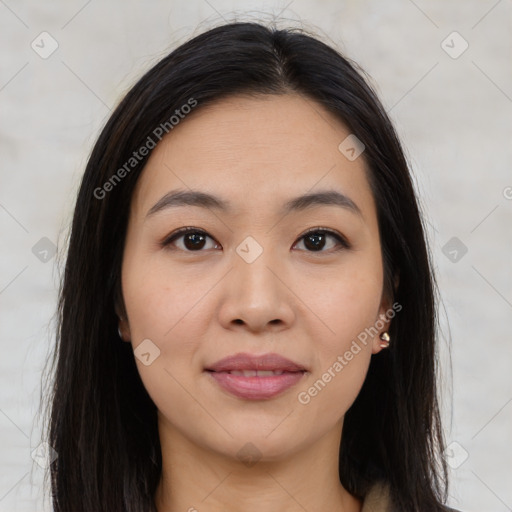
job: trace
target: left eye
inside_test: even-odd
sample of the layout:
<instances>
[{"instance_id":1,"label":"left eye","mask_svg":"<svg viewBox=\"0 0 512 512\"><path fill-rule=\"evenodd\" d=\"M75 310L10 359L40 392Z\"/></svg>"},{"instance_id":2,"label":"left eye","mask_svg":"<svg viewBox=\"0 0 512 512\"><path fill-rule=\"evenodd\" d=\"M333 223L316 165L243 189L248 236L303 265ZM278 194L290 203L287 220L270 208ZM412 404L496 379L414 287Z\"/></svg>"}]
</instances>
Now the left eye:
<instances>
[{"instance_id":1,"label":"left eye","mask_svg":"<svg viewBox=\"0 0 512 512\"><path fill-rule=\"evenodd\" d=\"M220 247L218 243L204 231L193 228L184 228L172 234L161 244L166 247L174 245L181 250L188 252L199 252L203 249L212 249ZM317 228L306 233L300 237L293 247L303 243L308 252L328 252L323 250L326 246L329 239L337 241L338 246L340 246L337 250L343 248L348 249L350 246L346 239L337 233L330 230ZM208 238L214 242L213 247L206 247ZM336 246L336 242L330 244L326 249L331 249ZM183 238L181 246L175 242Z\"/></svg>"},{"instance_id":2,"label":"left eye","mask_svg":"<svg viewBox=\"0 0 512 512\"><path fill-rule=\"evenodd\" d=\"M322 229L316 229L308 232L300 237L300 240L308 250L308 252L328 252L323 250L326 245L326 240L331 239L335 239L341 247L337 249L344 248L348 249L350 247L347 241L339 234L330 230ZM331 244L331 247L327 247L327 249L333 248Z\"/></svg>"}]
</instances>

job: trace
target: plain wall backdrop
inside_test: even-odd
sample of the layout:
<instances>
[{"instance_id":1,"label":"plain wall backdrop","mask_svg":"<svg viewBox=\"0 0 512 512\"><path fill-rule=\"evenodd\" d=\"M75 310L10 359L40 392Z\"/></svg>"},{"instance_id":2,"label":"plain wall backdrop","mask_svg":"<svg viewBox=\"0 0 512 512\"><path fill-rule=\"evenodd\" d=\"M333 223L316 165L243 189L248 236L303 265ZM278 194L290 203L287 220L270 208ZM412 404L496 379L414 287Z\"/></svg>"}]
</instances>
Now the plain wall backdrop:
<instances>
[{"instance_id":1,"label":"plain wall backdrop","mask_svg":"<svg viewBox=\"0 0 512 512\"><path fill-rule=\"evenodd\" d=\"M44 450L41 443L40 397L42 369L54 339L54 316L60 268L64 262L66 237L78 185L93 144L109 114L136 79L172 49L189 38L224 20L285 19L278 25L305 25L363 67L393 120L407 152L429 226L429 235L441 294L443 410L451 471L450 505L466 512L502 512L512 510L512 371L512 273L511 269L512 225L512 0L467 1L378 0L268 1L188 0L184 2L156 0L150 2L81 0L47 2L0 0L0 341L0 511L19 512L49 510L48 499L43 497ZM453 373L450 368L450 343Z\"/></svg>"}]
</instances>

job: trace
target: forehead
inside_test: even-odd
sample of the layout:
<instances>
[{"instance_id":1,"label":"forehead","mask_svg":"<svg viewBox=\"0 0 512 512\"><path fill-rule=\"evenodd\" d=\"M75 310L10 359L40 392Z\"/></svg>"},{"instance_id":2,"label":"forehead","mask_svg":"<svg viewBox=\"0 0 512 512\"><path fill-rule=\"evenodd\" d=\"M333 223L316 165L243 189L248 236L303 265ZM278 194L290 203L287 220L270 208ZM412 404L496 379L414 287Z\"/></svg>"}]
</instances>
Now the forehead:
<instances>
[{"instance_id":1,"label":"forehead","mask_svg":"<svg viewBox=\"0 0 512 512\"><path fill-rule=\"evenodd\" d=\"M345 125L317 102L299 95L286 94L251 97L243 96L231 97L201 108L201 104L165 137L152 152L135 190L132 205L138 215L144 215L165 194L174 189L188 189L201 190L226 199L234 206L233 214L265 205L269 210L274 202L277 209L282 206L283 199L326 189L336 190L350 197L358 204L364 216L374 213L373 200L367 179L365 161L360 157L351 162L338 149L339 144L351 133Z\"/></svg>"}]
</instances>

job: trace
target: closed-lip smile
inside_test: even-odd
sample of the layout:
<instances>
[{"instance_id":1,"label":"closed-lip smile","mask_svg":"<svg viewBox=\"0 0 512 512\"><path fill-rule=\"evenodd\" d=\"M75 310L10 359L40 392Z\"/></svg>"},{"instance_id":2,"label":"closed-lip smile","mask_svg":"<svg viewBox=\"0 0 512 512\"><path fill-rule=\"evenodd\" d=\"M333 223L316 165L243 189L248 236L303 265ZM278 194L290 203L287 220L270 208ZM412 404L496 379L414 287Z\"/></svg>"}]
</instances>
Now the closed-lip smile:
<instances>
[{"instance_id":1,"label":"closed-lip smile","mask_svg":"<svg viewBox=\"0 0 512 512\"><path fill-rule=\"evenodd\" d=\"M226 357L207 367L205 369L222 389L240 398L251 400L265 400L280 394L300 381L308 370L302 365L294 362L278 354L272 353L257 356L246 353L239 353L234 355Z\"/></svg>"}]
</instances>

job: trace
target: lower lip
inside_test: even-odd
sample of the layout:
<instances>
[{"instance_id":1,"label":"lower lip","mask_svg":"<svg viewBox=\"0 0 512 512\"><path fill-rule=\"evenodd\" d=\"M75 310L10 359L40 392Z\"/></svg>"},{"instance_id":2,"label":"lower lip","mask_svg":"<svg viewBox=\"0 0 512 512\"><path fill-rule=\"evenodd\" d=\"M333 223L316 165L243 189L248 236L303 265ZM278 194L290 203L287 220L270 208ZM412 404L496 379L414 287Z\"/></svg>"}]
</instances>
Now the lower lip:
<instances>
[{"instance_id":1,"label":"lower lip","mask_svg":"<svg viewBox=\"0 0 512 512\"><path fill-rule=\"evenodd\" d=\"M305 372L285 372L280 375L261 377L246 377L225 372L208 372L223 389L240 398L251 400L262 400L271 398L278 395L298 383L303 376Z\"/></svg>"}]
</instances>

